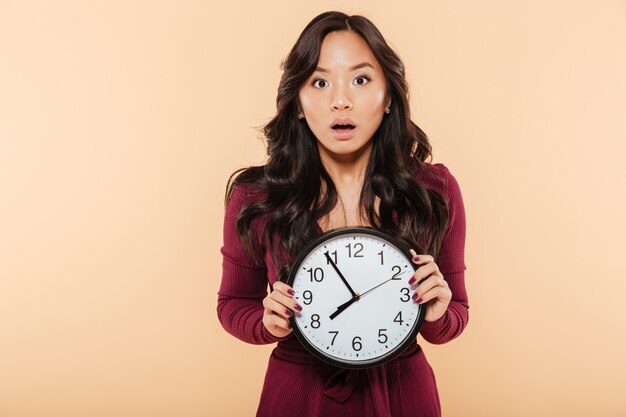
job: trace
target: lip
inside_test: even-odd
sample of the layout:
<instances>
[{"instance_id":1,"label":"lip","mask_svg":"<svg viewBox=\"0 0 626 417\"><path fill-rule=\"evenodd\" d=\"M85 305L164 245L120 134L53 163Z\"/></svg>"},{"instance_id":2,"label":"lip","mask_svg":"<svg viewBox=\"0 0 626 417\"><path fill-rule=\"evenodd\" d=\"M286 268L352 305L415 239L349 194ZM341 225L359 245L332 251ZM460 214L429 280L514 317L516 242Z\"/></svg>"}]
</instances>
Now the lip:
<instances>
[{"instance_id":1,"label":"lip","mask_svg":"<svg viewBox=\"0 0 626 417\"><path fill-rule=\"evenodd\" d=\"M354 136L356 128L355 126L354 128L350 129L331 129L333 137L337 139L349 139Z\"/></svg>"},{"instance_id":2,"label":"lip","mask_svg":"<svg viewBox=\"0 0 626 417\"><path fill-rule=\"evenodd\" d=\"M357 127L355 123L350 118L346 117L341 117L333 120L330 126L332 133L333 137L337 139L349 139L354 136L355 131ZM337 124L350 125L354 127L351 129L333 129L332 127Z\"/></svg>"},{"instance_id":3,"label":"lip","mask_svg":"<svg viewBox=\"0 0 626 417\"><path fill-rule=\"evenodd\" d=\"M334 119L330 125L331 129L334 125L339 124L349 124L355 127L356 127L356 125L353 120L347 117L340 117L342 118L338 118Z\"/></svg>"}]
</instances>

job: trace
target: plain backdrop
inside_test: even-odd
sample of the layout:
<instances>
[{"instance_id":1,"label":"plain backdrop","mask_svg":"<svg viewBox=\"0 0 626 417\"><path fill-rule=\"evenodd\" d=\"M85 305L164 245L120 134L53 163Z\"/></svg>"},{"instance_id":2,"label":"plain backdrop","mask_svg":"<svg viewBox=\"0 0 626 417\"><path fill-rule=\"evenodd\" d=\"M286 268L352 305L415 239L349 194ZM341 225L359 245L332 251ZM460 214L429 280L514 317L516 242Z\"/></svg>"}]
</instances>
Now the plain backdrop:
<instances>
[{"instance_id":1,"label":"plain backdrop","mask_svg":"<svg viewBox=\"0 0 626 417\"><path fill-rule=\"evenodd\" d=\"M445 162L461 186L467 215L466 280L470 305L470 323L459 338L438 347L419 339L434 369L445 416L626 416L626 325L624 248L626 201L626 2L617 0L423 1L208 2L204 1L0 1L0 417L151 417L254 416L272 344L254 347L226 334L217 320L216 302L221 273L223 198L227 178L236 168L265 162L265 147L256 128L273 118L281 62L307 23L322 11L337 10L370 18L404 61L411 90L412 119L428 134L433 146L433 162Z\"/></svg>"}]
</instances>

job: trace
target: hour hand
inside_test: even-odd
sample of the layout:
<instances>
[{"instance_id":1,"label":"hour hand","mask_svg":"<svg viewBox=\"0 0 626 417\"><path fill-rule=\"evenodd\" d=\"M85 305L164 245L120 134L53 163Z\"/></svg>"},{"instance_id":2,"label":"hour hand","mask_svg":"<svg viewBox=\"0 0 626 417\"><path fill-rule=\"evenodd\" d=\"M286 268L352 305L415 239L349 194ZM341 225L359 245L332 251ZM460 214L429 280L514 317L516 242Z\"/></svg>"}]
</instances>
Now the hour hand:
<instances>
[{"instance_id":1,"label":"hour hand","mask_svg":"<svg viewBox=\"0 0 626 417\"><path fill-rule=\"evenodd\" d=\"M353 297L356 299L357 295L348 283L347 281L336 265L332 260L330 256L328 251L324 253L328 261L332 266L338 274L341 279L348 289Z\"/></svg>"},{"instance_id":2,"label":"hour hand","mask_svg":"<svg viewBox=\"0 0 626 417\"><path fill-rule=\"evenodd\" d=\"M345 303L337 307L337 309L334 313L330 315L330 319L332 320L333 319L346 309L346 308L359 299L359 297L355 295L355 296Z\"/></svg>"}]
</instances>

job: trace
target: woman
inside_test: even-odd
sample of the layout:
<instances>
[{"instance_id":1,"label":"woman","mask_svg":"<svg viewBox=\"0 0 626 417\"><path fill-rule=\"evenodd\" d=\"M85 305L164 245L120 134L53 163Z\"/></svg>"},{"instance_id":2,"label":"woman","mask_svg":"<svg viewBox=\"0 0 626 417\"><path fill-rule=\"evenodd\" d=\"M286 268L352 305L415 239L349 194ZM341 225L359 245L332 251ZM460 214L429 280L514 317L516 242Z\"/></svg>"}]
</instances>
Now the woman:
<instances>
[{"instance_id":1,"label":"woman","mask_svg":"<svg viewBox=\"0 0 626 417\"><path fill-rule=\"evenodd\" d=\"M373 369L347 370L324 363L309 353L293 334L287 318L303 308L294 298L295 292L283 281L290 263L307 243L328 230L351 226L372 226L395 236L411 248L417 269L410 281L414 301L426 305L426 317L419 334L430 343L443 344L458 336L467 324L469 308L464 283L465 212L458 183L444 164L424 162L432 154L428 138L410 119L408 91L403 64L373 24L362 16L349 16L339 12L325 12L314 18L305 28L283 64L283 72L278 91L276 116L264 127L269 157L266 165L236 171L229 180L226 195L222 280L218 296L218 316L224 328L239 339L254 344L278 343L270 358L256 416L439 416L441 412L435 377L417 341L397 358Z\"/></svg>"}]
</instances>

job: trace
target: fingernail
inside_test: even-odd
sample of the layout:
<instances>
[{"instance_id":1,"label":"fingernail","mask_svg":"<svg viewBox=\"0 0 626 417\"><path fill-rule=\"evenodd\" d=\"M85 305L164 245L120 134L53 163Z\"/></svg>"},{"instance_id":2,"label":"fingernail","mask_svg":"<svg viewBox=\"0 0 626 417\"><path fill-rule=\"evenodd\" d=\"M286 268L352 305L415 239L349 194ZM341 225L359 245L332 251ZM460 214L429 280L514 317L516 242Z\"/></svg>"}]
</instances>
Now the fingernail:
<instances>
[{"instance_id":1,"label":"fingernail","mask_svg":"<svg viewBox=\"0 0 626 417\"><path fill-rule=\"evenodd\" d=\"M290 330L292 328L290 323L288 321L287 325Z\"/></svg>"},{"instance_id":2,"label":"fingernail","mask_svg":"<svg viewBox=\"0 0 626 417\"><path fill-rule=\"evenodd\" d=\"M419 256L414 256L412 259L414 263L420 262L418 261L420 260Z\"/></svg>"},{"instance_id":3,"label":"fingernail","mask_svg":"<svg viewBox=\"0 0 626 417\"><path fill-rule=\"evenodd\" d=\"M290 310L286 309L288 310L285 310L285 315L288 317L292 317L293 315L293 314Z\"/></svg>"},{"instance_id":4,"label":"fingernail","mask_svg":"<svg viewBox=\"0 0 626 417\"><path fill-rule=\"evenodd\" d=\"M417 293L414 293L412 297L413 299L414 300L415 300L419 297Z\"/></svg>"},{"instance_id":5,"label":"fingernail","mask_svg":"<svg viewBox=\"0 0 626 417\"><path fill-rule=\"evenodd\" d=\"M288 289L287 291L289 295L293 296L294 294L295 296L295 291L291 289Z\"/></svg>"},{"instance_id":6,"label":"fingernail","mask_svg":"<svg viewBox=\"0 0 626 417\"><path fill-rule=\"evenodd\" d=\"M299 311L302 311L302 306L300 306L300 305L296 303L294 306L295 309Z\"/></svg>"},{"instance_id":7,"label":"fingernail","mask_svg":"<svg viewBox=\"0 0 626 417\"><path fill-rule=\"evenodd\" d=\"M424 300L420 297L421 298L418 298L415 302L419 304L420 303Z\"/></svg>"},{"instance_id":8,"label":"fingernail","mask_svg":"<svg viewBox=\"0 0 626 417\"><path fill-rule=\"evenodd\" d=\"M412 277L409 281L408 283L411 285L412 285L416 282L416 278L414 277Z\"/></svg>"}]
</instances>

